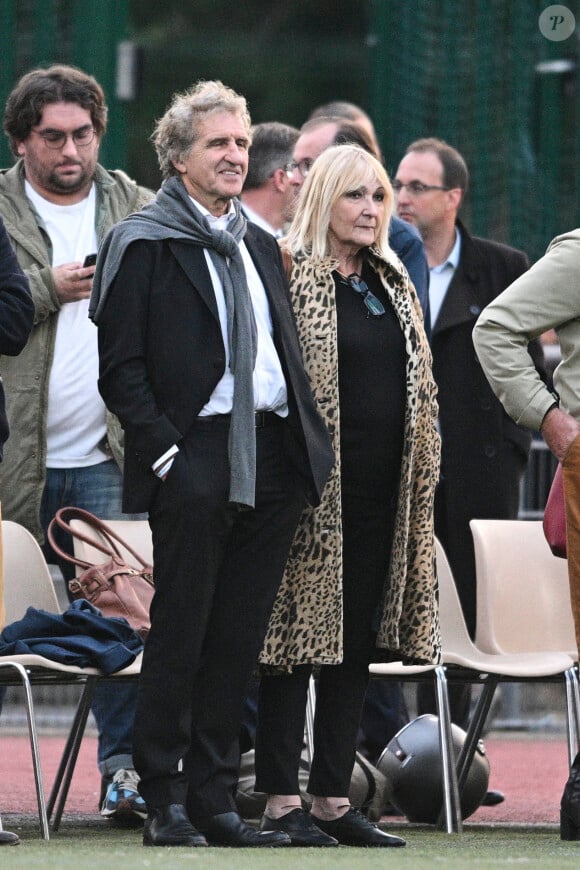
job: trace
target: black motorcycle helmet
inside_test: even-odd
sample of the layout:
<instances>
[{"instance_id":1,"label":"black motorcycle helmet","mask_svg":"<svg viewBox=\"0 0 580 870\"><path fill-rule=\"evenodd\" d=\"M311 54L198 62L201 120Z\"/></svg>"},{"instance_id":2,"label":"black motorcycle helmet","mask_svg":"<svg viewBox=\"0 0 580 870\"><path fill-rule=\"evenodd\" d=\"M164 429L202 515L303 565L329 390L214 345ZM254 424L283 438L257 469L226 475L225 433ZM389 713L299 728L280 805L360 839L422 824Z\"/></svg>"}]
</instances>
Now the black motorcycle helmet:
<instances>
[{"instance_id":1,"label":"black motorcycle helmet","mask_svg":"<svg viewBox=\"0 0 580 870\"><path fill-rule=\"evenodd\" d=\"M418 717L403 727L390 741L377 762L377 766L387 779L387 792L392 803L412 822L436 824L444 803L442 767L440 753L438 719L435 715L427 714ZM462 818L467 818L479 807L487 791L489 779L489 764L483 744L479 741L460 799ZM452 739L456 758L465 742L466 732L452 724Z\"/></svg>"}]
</instances>

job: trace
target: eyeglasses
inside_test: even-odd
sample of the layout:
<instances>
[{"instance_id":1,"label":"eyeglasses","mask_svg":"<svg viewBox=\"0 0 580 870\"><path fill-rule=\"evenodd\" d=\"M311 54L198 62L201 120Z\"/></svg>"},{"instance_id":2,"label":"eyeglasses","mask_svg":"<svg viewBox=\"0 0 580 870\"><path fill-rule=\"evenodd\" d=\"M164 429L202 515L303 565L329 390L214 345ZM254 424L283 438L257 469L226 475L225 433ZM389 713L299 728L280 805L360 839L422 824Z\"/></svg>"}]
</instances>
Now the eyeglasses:
<instances>
[{"instance_id":1,"label":"eyeglasses","mask_svg":"<svg viewBox=\"0 0 580 870\"><path fill-rule=\"evenodd\" d=\"M404 188L406 188L409 194L413 196L419 196L429 191L436 190L446 191L452 189L445 186L430 185L417 181L412 181L406 184L403 183L397 179L395 179L391 182L394 193L397 194Z\"/></svg>"},{"instance_id":2,"label":"eyeglasses","mask_svg":"<svg viewBox=\"0 0 580 870\"><path fill-rule=\"evenodd\" d=\"M375 317L379 317L385 314L385 309L381 301L371 292L366 283L356 273L352 273L345 280L355 292L361 296L369 313Z\"/></svg>"},{"instance_id":3,"label":"eyeglasses","mask_svg":"<svg viewBox=\"0 0 580 870\"><path fill-rule=\"evenodd\" d=\"M72 133L66 133L63 131L50 129L41 131L32 129L31 132L35 133L41 138L49 149L56 150L62 149L70 136L74 143L78 147L85 147L91 144L95 135L95 129L89 126L85 126L73 131Z\"/></svg>"},{"instance_id":4,"label":"eyeglasses","mask_svg":"<svg viewBox=\"0 0 580 870\"><path fill-rule=\"evenodd\" d=\"M291 178L295 170L297 169L304 180L306 178L312 166L314 161L308 157L298 162L292 161L286 164L284 168L289 178Z\"/></svg>"}]
</instances>

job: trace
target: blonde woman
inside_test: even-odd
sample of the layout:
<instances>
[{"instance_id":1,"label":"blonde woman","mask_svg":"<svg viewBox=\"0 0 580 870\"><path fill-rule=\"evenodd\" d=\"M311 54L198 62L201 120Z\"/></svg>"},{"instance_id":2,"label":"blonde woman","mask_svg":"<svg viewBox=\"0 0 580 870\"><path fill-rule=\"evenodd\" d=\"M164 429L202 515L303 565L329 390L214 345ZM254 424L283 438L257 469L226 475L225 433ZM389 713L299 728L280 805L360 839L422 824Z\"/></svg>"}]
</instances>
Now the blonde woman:
<instances>
[{"instance_id":1,"label":"blonde woman","mask_svg":"<svg viewBox=\"0 0 580 870\"><path fill-rule=\"evenodd\" d=\"M261 660L268 667L261 680L256 751L256 790L269 794L261 829L285 831L298 846L356 845L378 847L405 846L405 840L386 834L351 807L347 798L355 754L356 738L371 660L400 659L410 662L437 662L440 653L434 565L433 498L439 467L436 392L420 306L407 272L388 245L388 227L393 204L392 186L380 162L355 145L328 148L317 158L306 179L293 223L282 245L288 261L292 299L305 363L317 404L331 434L337 462L319 507L303 512L271 621ZM302 809L298 785L298 767L302 743L308 682L314 665L320 665L314 732L314 755L308 791L314 797L310 815Z\"/></svg>"}]
</instances>

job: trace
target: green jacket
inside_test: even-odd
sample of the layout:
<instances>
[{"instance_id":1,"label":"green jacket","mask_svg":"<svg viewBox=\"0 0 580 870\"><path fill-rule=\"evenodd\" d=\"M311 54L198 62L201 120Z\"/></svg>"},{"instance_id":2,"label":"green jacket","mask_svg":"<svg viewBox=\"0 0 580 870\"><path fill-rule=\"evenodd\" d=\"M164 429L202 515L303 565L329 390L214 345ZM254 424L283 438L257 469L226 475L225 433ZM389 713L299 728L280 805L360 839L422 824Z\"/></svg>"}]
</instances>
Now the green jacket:
<instances>
[{"instance_id":1,"label":"green jacket","mask_svg":"<svg viewBox=\"0 0 580 870\"><path fill-rule=\"evenodd\" d=\"M58 315L61 306L56 293L51 269L52 257L51 243L40 218L25 195L23 162L19 161L12 168L0 171L0 211L18 259L28 278L35 306L35 324L29 341L19 357L0 357L0 374L5 384L7 411L11 426L11 436L6 445L0 473L0 498L4 518L21 523L42 542L43 536L39 516L40 504L46 477L46 433L49 377L53 357ZM151 200L154 194L146 188L140 187L120 170L108 171L98 164L95 175L97 191L96 226L98 243L113 225ZM110 451L120 465L122 459L122 431L117 420L108 414L108 442Z\"/></svg>"}]
</instances>

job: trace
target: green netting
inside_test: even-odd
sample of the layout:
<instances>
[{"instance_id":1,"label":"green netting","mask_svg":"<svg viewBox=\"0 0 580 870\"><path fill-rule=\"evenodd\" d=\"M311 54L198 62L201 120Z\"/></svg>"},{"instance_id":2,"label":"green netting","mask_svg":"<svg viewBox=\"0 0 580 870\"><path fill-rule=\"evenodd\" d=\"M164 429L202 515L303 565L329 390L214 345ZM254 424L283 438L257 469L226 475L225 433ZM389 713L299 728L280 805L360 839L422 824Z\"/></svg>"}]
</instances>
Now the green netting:
<instances>
[{"instance_id":1,"label":"green netting","mask_svg":"<svg viewBox=\"0 0 580 870\"><path fill-rule=\"evenodd\" d=\"M471 189L462 212L474 232L523 247L533 260L542 254L551 237L579 224L579 90L577 82L578 31L562 42L548 41L539 30L538 17L549 3L536 0L377 0L371 4L371 44L373 48L372 109L389 169L395 169L408 144L418 137L437 135L456 146L466 158L471 174ZM564 60L566 70L557 72L541 63ZM579 0L563 4L573 12L580 27Z\"/></svg>"},{"instance_id":2,"label":"green netting","mask_svg":"<svg viewBox=\"0 0 580 870\"><path fill-rule=\"evenodd\" d=\"M30 69L55 63L67 63L76 65L95 76L105 90L109 107L109 121L107 135L101 147L100 156L104 165L124 166L126 131L126 106L115 96L115 76L117 43L126 33L129 0L0 0L0 105L3 109L6 99L18 78ZM10 166L14 161L3 133L0 137L0 166Z\"/></svg>"}]
</instances>

